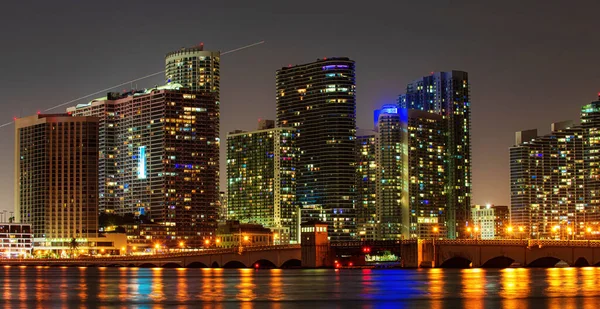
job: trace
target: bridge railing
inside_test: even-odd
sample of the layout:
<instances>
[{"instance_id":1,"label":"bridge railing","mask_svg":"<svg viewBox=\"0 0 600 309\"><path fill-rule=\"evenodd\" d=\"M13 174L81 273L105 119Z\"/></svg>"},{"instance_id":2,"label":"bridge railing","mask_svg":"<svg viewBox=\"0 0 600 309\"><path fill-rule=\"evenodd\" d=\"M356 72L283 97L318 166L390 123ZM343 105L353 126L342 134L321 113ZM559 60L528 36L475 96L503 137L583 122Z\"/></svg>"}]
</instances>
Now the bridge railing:
<instances>
[{"instance_id":1,"label":"bridge railing","mask_svg":"<svg viewBox=\"0 0 600 309\"><path fill-rule=\"evenodd\" d=\"M179 258L193 256L200 256L220 254L224 254L239 253L239 247L234 247L232 248L208 249L201 251L179 252L159 253L148 255L135 255L113 256L93 257L67 258L53 259L37 258L19 259L25 261L63 262L94 261L104 261L108 262L113 261L139 261L172 258ZM295 249L300 248L300 245L273 245L271 246L249 246L243 247L243 252L254 252L274 250ZM12 259L16 261L18 259Z\"/></svg>"}]
</instances>

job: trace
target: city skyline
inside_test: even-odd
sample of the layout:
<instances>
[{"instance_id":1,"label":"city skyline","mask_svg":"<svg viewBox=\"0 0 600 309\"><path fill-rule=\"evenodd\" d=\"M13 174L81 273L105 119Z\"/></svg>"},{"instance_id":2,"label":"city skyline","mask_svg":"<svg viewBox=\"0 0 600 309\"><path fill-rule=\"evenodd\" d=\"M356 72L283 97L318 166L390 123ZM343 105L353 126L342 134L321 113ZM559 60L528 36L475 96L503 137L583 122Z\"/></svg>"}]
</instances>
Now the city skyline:
<instances>
[{"instance_id":1,"label":"city skyline","mask_svg":"<svg viewBox=\"0 0 600 309\"><path fill-rule=\"evenodd\" d=\"M428 72L455 69L467 71L471 74L473 110L472 120L473 170L473 204L509 204L508 148L513 142L513 132L534 128L545 128L547 123L577 118L577 108L595 99L600 78L593 68L593 52L598 44L593 33L594 7L585 5L569 8L575 22L566 23L560 16L564 8L556 4L547 4L539 15L530 16L538 7L528 2L515 9L496 4L484 9L482 4L465 2L455 8L444 5L446 16L434 10L426 15L422 13L431 8L426 4L398 4L395 9L412 9L417 13L400 21L387 17L381 25L377 24L351 35L343 34L336 37L335 44L328 43L326 33L308 38L282 38L282 30L271 29L274 22L259 22L264 13L257 15L256 25L243 30L225 27L231 36L210 26L200 33L192 30L173 31L178 25L168 28L162 23L126 28L110 24L103 28L85 24L95 16L118 20L127 11L129 4L119 4L120 9L112 16L106 16L108 6L91 4L70 6L51 5L34 25L25 25L7 36L8 46L20 46L4 52L3 56L14 60L8 63L0 84L6 87L2 97L5 106L4 121L8 123L13 116L25 116L111 85L156 71L164 65L164 54L183 46L193 46L204 40L207 50L227 50L263 39L267 41L265 45L223 58L221 72L222 127L221 138L232 129L251 129L258 118L275 118L275 99L273 93L274 71L282 66L306 62L319 57L348 56L357 62L357 122L359 128L370 128L371 111L386 103L393 103L397 95L403 92L403 85ZM14 126L0 128L3 141L0 157L5 158L0 170L8 185L0 190L0 195L8 202L0 208L12 211L13 190L12 137ZM273 16L279 12L283 17L276 17L274 23L290 22L283 28L293 34L301 33L300 20L284 6L275 6ZM221 26L253 9L242 7L230 10L213 6ZM25 18L26 11L22 5L8 4L7 10L13 13L2 21L7 26ZM397 30L406 41L421 42L418 48L402 48L390 39ZM448 10L462 16L465 21L450 25L442 31L434 25L450 21ZM445 51L434 48L456 38L452 32L462 31L458 46ZM164 76L160 75L138 84L138 89L164 83ZM503 19L493 17L499 12L512 14L512 23L506 25ZM90 15L61 18L62 14L72 14L74 10L85 10ZM417 29L415 21L426 16L433 22ZM336 29L341 26L318 22L307 27L314 29L328 25ZM345 12L318 14L340 19ZM181 23L194 25L190 15L182 16ZM158 33L170 33L157 43L153 38ZM192 28L216 22L210 17ZM324 12L334 12L334 5L324 4ZM156 8L155 3L149 3L147 8L130 7L143 10ZM80 37L79 41L71 42L68 35ZM31 69L22 70L24 63L31 63ZM144 23L140 16L131 23ZM46 56L38 57L36 51L42 51ZM559 39L565 44L553 44ZM54 24L55 18L64 20ZM468 27L477 22L479 27ZM91 35L80 35L89 30ZM401 50L401 56L392 56Z\"/></svg>"}]
</instances>

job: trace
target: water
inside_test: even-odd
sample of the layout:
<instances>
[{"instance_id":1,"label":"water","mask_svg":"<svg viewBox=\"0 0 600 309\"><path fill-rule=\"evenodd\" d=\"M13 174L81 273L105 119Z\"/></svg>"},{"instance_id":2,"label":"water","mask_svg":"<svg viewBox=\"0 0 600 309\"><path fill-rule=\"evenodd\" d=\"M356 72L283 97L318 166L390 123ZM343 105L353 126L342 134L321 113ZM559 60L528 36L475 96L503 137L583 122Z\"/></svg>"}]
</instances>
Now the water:
<instances>
[{"instance_id":1,"label":"water","mask_svg":"<svg viewBox=\"0 0 600 309\"><path fill-rule=\"evenodd\" d=\"M248 308L470 308L600 308L600 268L505 269L499 270L472 269L352 270L300 270L204 269L81 268L19 267L0 267L0 308L7 308Z\"/></svg>"}]
</instances>

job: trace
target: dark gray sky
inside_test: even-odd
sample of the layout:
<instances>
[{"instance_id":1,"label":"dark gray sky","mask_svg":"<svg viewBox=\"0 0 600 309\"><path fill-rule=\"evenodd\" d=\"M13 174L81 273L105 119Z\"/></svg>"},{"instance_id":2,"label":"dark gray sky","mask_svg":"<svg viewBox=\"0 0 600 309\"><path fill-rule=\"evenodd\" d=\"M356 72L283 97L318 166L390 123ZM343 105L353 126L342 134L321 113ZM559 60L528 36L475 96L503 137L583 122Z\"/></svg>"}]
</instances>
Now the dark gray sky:
<instances>
[{"instance_id":1,"label":"dark gray sky","mask_svg":"<svg viewBox=\"0 0 600 309\"><path fill-rule=\"evenodd\" d=\"M225 51L265 39L266 44L222 57L221 69L221 139L232 129L254 129L258 118L275 118L274 73L279 67L309 62L321 57L348 56L357 62L357 121L360 128L372 127L372 110L386 103L393 103L408 82L434 71L458 69L469 72L471 85L474 203L509 204L509 171L508 148L513 142L514 131L538 127L545 134L551 122L578 118L579 108L597 98L600 87L600 63L599 1L359 1L301 1L32 1L3 1L0 7L1 58L0 89L0 123L10 122L13 116L25 116L87 94L164 69L164 55L171 50L204 42L206 49ZM13 209L13 186L14 126L0 127L0 184L0 209ZM140 88L164 83L160 76L137 83ZM222 173L225 170L222 150Z\"/></svg>"}]
</instances>

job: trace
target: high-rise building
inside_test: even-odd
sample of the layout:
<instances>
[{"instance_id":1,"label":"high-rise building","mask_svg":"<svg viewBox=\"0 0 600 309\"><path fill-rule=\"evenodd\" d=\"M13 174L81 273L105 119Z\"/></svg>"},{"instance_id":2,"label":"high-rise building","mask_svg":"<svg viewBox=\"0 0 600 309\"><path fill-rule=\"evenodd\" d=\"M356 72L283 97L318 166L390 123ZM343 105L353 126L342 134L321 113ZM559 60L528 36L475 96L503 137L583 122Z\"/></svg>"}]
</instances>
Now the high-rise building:
<instances>
[{"instance_id":1,"label":"high-rise building","mask_svg":"<svg viewBox=\"0 0 600 309\"><path fill-rule=\"evenodd\" d=\"M94 117L72 117L67 114L40 114L32 116L16 119L15 124L15 205L16 221L31 225L35 238L50 241L94 238L98 236L98 119Z\"/></svg>"},{"instance_id":2,"label":"high-rise building","mask_svg":"<svg viewBox=\"0 0 600 309\"><path fill-rule=\"evenodd\" d=\"M575 238L579 235L584 235L588 222L585 214L586 206L585 200L586 168L584 160L584 130L579 126L574 125L571 120L552 124L551 133L543 136L537 136L537 130L517 132L515 145L510 148L511 196L511 216L513 230L517 230L526 237L537 238Z\"/></svg>"},{"instance_id":3,"label":"high-rise building","mask_svg":"<svg viewBox=\"0 0 600 309\"><path fill-rule=\"evenodd\" d=\"M218 218L219 222L223 222L227 220L227 193L223 191L222 191L220 192L219 193L219 203Z\"/></svg>"},{"instance_id":4,"label":"high-rise building","mask_svg":"<svg viewBox=\"0 0 600 309\"><path fill-rule=\"evenodd\" d=\"M408 205L402 203L402 178L404 174L403 167L403 155L402 120L398 108L394 105L386 105L380 110L374 112L379 115L376 124L378 135L376 155L377 166L376 197L376 208L378 228L377 234L377 238L381 240L392 240L401 239L403 234L407 239L409 235L408 210Z\"/></svg>"},{"instance_id":5,"label":"high-rise building","mask_svg":"<svg viewBox=\"0 0 600 309\"><path fill-rule=\"evenodd\" d=\"M466 228L469 222L471 193L471 156L470 133L470 89L467 72L456 71L433 73L407 85L406 93L399 97L399 107L404 109L425 111L442 116L444 121L445 142L446 152L445 159L446 182L444 191L447 199L446 212L446 220L447 234L449 238L467 237Z\"/></svg>"},{"instance_id":6,"label":"high-rise building","mask_svg":"<svg viewBox=\"0 0 600 309\"><path fill-rule=\"evenodd\" d=\"M324 58L311 63L282 68L276 72L277 123L281 127L293 127L297 132L297 145L299 149L299 159L297 167L297 198L302 208L302 221L320 220L329 223L329 237L333 240L351 240L356 236L355 205L355 154L356 116L354 61L347 58Z\"/></svg>"},{"instance_id":7,"label":"high-rise building","mask_svg":"<svg viewBox=\"0 0 600 309\"><path fill-rule=\"evenodd\" d=\"M166 84L175 83L180 85L193 91L214 93L216 100L219 101L220 87L220 52L206 51L202 42L200 45L188 48L183 48L177 51L171 52L166 55L165 64L165 70Z\"/></svg>"},{"instance_id":8,"label":"high-rise building","mask_svg":"<svg viewBox=\"0 0 600 309\"><path fill-rule=\"evenodd\" d=\"M447 179L445 167L445 147L446 139L444 122L442 116L431 112L407 109L399 109L394 105L387 105L374 113L378 116L376 124L379 132L377 144L377 197L378 239L423 238L440 237L446 233L446 218L447 200L445 194L445 186Z\"/></svg>"},{"instance_id":9,"label":"high-rise building","mask_svg":"<svg viewBox=\"0 0 600 309\"><path fill-rule=\"evenodd\" d=\"M448 202L446 187L450 174L447 169L446 161L447 143L444 119L439 114L416 110L402 110L402 122L402 154L403 164L402 198L403 204L407 205L403 213L409 213L410 219L403 219L404 224L410 222L410 238L431 238L442 237L447 234L448 224L447 220Z\"/></svg>"},{"instance_id":10,"label":"high-rise building","mask_svg":"<svg viewBox=\"0 0 600 309\"><path fill-rule=\"evenodd\" d=\"M593 229L596 232L600 227L600 92L598 100L583 106L581 109L581 125L584 135L584 156L586 173L585 177L586 179L585 186L586 204L585 211L586 221L590 222L594 222Z\"/></svg>"},{"instance_id":11,"label":"high-rise building","mask_svg":"<svg viewBox=\"0 0 600 309\"><path fill-rule=\"evenodd\" d=\"M356 160L357 164L356 169L356 187L357 193L356 214L357 230L358 238L362 240L375 240L377 235L376 195L377 181L377 162L376 158L377 144L377 132L365 130L358 130L356 140Z\"/></svg>"},{"instance_id":12,"label":"high-rise building","mask_svg":"<svg viewBox=\"0 0 600 309\"><path fill-rule=\"evenodd\" d=\"M67 109L74 115L97 116L102 119L115 116L109 121L101 122L106 141L99 150L101 167L115 164L115 168L100 178L100 187L109 188L112 195L101 195L106 208L118 214L132 213L147 214L153 221L168 226L167 240L186 240L189 246L202 243L203 238L214 237L216 225L219 196L218 180L219 174L219 105L213 94L191 91L174 82L166 86L120 94L115 94Z\"/></svg>"},{"instance_id":13,"label":"high-rise building","mask_svg":"<svg viewBox=\"0 0 600 309\"><path fill-rule=\"evenodd\" d=\"M294 128L282 127L274 128L274 121L260 121L258 130L249 132L237 131L230 133L227 138L227 177L228 187L227 194L228 212L227 216L228 220L235 220L245 223L257 223L269 228L276 233L277 243L298 242L298 206L296 200L296 132Z\"/></svg>"}]
</instances>

